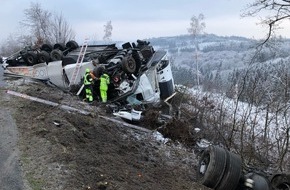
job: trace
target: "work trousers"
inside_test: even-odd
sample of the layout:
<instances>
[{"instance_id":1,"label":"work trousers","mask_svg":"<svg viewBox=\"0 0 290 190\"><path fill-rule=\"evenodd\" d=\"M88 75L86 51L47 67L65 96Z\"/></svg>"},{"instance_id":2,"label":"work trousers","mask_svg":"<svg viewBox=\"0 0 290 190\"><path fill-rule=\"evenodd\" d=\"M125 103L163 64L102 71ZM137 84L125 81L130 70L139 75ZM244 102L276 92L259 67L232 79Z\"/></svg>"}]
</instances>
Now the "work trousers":
<instances>
[{"instance_id":1,"label":"work trousers","mask_svg":"<svg viewBox=\"0 0 290 190\"><path fill-rule=\"evenodd\" d=\"M107 90L100 90L100 95L103 103L104 101L104 103L107 102Z\"/></svg>"},{"instance_id":2,"label":"work trousers","mask_svg":"<svg viewBox=\"0 0 290 190\"><path fill-rule=\"evenodd\" d=\"M85 85L86 100L89 102L92 102L93 100L92 86L90 85Z\"/></svg>"}]
</instances>

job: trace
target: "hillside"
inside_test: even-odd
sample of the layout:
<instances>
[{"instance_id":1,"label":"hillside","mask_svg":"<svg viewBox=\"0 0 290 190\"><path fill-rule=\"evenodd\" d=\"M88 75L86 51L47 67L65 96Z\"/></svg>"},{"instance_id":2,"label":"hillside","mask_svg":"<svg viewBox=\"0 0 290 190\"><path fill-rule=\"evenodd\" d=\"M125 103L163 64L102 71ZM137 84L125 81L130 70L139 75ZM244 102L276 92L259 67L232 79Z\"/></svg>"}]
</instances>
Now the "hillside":
<instances>
[{"instance_id":1,"label":"hillside","mask_svg":"<svg viewBox=\"0 0 290 190\"><path fill-rule=\"evenodd\" d=\"M153 189L159 190L168 189L208 189L196 183L195 167L197 163L197 156L192 151L181 144L164 138L158 133L150 130L144 131L135 130L102 118L106 113L104 108L92 107L82 102L77 98L49 86L20 79L9 81L7 86L1 88L1 108L7 110L15 122L14 137L18 133L19 139L14 149L18 148L22 173L16 173L23 177L24 184L20 182L16 188L7 180L0 181L4 190L17 188L28 190L47 189L56 190L105 189L109 190L122 189L146 190ZM5 93L6 89L13 90L33 96L75 107L84 110L91 110L92 115L83 115L21 98L12 96ZM3 138L3 145L8 146L11 139ZM0 130L13 127L11 122ZM8 179L13 178L7 172L4 176Z\"/></svg>"},{"instance_id":2,"label":"hillside","mask_svg":"<svg viewBox=\"0 0 290 190\"><path fill-rule=\"evenodd\" d=\"M36 83L25 80L8 80L8 86L1 88L1 99L2 110L6 110L3 119L8 114L13 120L6 131L11 128L20 130L13 133L15 139L19 133L19 140L17 146L12 143L15 150L20 151L20 162L25 189L158 189L207 189L196 182L196 168L198 160L198 149L196 145L197 140L204 139L210 139L212 143L221 145L242 156L247 165L269 172L278 171L290 171L286 163L289 159L287 142L289 130L288 122L289 114L289 71L288 40L276 47L276 52L272 47L264 49L252 60L257 42L252 40L238 37L221 37L211 35L201 37L198 52L200 82L203 89L194 90L178 85L181 96L176 96L171 103L177 103L181 106L175 116L182 116L186 118L159 127L155 119L158 112L148 113L152 120L143 120L140 125L146 129L141 131L103 119L112 116L106 106L90 106L82 102L76 97L40 83ZM163 38L150 40L154 47L168 50L172 63L172 68L176 84L196 85L196 66L193 54L194 50L188 35L179 37ZM33 96L92 112L90 115L84 115L45 105L9 95L5 93L7 89L13 90ZM194 133L194 127L201 129L200 133ZM2 145L9 145L3 137ZM9 189L10 182L3 180ZM6 123L10 122L2 119Z\"/></svg>"},{"instance_id":3,"label":"hillside","mask_svg":"<svg viewBox=\"0 0 290 190\"><path fill-rule=\"evenodd\" d=\"M254 64L257 67L263 67L264 63L272 62L278 59L286 60L289 58L290 44L289 39L278 38L275 42L271 42L265 46L262 50L258 51L257 47L262 42L257 40L236 36L219 36L212 34L205 34L197 37L198 47L199 47L197 60L198 62L198 70L201 83L205 83L212 82L217 77L221 77L223 84L228 83L228 78L230 74L238 70L244 69ZM179 84L187 84L196 85L196 57L193 38L189 35L148 39L156 49L164 49L168 51L173 67L175 82Z\"/></svg>"}]
</instances>

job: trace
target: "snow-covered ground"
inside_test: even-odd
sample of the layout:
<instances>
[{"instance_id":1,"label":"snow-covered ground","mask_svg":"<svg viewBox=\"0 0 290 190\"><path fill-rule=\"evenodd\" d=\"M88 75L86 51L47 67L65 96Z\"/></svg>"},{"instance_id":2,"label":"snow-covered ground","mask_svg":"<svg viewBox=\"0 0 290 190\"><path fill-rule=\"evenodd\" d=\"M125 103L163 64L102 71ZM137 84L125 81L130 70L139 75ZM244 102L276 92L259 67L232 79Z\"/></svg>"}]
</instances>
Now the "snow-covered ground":
<instances>
[{"instance_id":1,"label":"snow-covered ground","mask_svg":"<svg viewBox=\"0 0 290 190\"><path fill-rule=\"evenodd\" d=\"M210 125L216 124L215 125L219 130L224 129L228 131L223 135L227 136L230 130L234 134L235 144L241 145L241 139L243 140L244 146L250 144L258 153L265 153L268 155L263 155L275 165L279 160L283 154L286 165L289 157L289 152L286 144L289 140L290 118L289 105L281 108L279 111L275 112L267 110L263 107L259 107L243 102L228 98L224 95L215 93L203 92L201 90L192 88L187 91L190 94L202 104L206 101L215 107L207 110L210 110L206 112L209 124ZM210 121L218 121L217 117L221 118L222 123L210 123ZM193 111L197 112L196 107L190 107Z\"/></svg>"}]
</instances>

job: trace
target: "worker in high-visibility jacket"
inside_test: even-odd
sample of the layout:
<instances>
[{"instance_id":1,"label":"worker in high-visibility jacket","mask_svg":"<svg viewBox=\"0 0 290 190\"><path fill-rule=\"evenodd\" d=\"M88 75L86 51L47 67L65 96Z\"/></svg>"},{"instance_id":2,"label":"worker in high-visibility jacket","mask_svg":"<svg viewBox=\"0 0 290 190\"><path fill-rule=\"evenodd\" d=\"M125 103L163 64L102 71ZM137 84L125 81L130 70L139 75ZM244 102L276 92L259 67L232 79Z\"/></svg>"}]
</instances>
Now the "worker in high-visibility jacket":
<instances>
[{"instance_id":1,"label":"worker in high-visibility jacket","mask_svg":"<svg viewBox=\"0 0 290 190\"><path fill-rule=\"evenodd\" d=\"M86 96L86 101L91 102L93 101L93 79L90 73L90 69L88 68L87 68L85 73L84 80L84 84Z\"/></svg>"},{"instance_id":2,"label":"worker in high-visibility jacket","mask_svg":"<svg viewBox=\"0 0 290 190\"><path fill-rule=\"evenodd\" d=\"M105 102L103 103L107 102L107 94L108 86L110 83L110 78L108 74L104 73L103 73L100 78L100 94L102 102Z\"/></svg>"}]
</instances>

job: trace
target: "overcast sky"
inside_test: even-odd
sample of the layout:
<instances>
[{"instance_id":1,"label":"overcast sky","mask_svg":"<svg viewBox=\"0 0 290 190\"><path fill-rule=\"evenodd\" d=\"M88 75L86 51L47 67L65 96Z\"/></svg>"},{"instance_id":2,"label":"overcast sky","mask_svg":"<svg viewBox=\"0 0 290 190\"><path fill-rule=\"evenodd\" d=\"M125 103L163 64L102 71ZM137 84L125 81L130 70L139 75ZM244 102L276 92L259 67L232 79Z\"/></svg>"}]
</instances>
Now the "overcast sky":
<instances>
[{"instance_id":1,"label":"overcast sky","mask_svg":"<svg viewBox=\"0 0 290 190\"><path fill-rule=\"evenodd\" d=\"M204 14L206 26L205 32L225 36L229 36L233 35L254 38L260 38L264 37L267 30L259 25L257 25L257 18L241 18L242 11L251 0L37 0L0 0L1 4L0 18L1 24L0 40L2 41L8 37L8 35L21 31L19 22L24 19L24 10L29 8L32 2L36 2L40 3L42 8L51 12L62 13L64 17L72 27L76 34L76 40L79 41L87 38L101 40L104 35L104 26L107 21L112 21L113 28L112 35L112 40L131 41L138 39L188 34L190 19L193 15L197 16L201 13ZM284 30L281 36L290 37Z\"/></svg>"}]
</instances>

